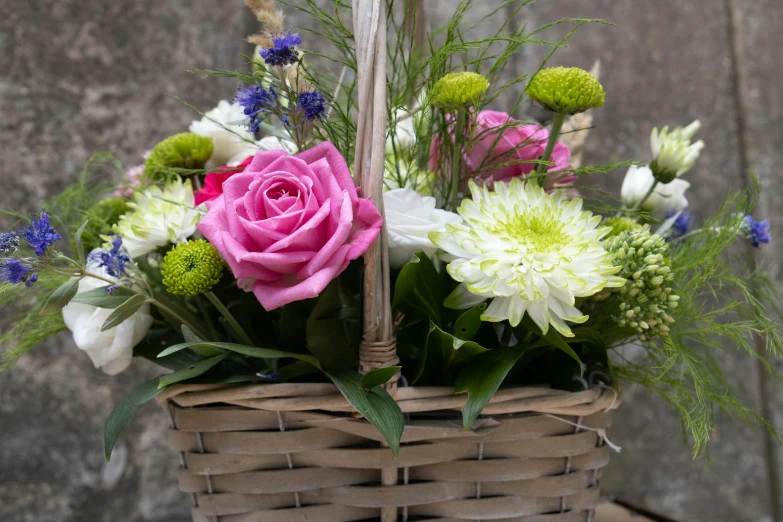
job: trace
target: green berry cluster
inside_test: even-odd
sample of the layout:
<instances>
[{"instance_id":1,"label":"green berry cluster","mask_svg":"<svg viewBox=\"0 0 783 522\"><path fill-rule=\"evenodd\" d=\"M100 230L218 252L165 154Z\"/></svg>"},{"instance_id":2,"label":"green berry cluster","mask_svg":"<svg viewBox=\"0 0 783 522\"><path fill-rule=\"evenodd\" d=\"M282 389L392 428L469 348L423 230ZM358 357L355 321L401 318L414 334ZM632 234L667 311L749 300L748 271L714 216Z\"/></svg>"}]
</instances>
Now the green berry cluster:
<instances>
[{"instance_id":1,"label":"green berry cluster","mask_svg":"<svg viewBox=\"0 0 783 522\"><path fill-rule=\"evenodd\" d=\"M208 242L204 240L196 240L177 245L165 255L161 268L164 285L169 292L175 295L194 296L207 292L221 280L223 269L223 261L216 249Z\"/></svg>"},{"instance_id":2,"label":"green berry cluster","mask_svg":"<svg viewBox=\"0 0 783 522\"><path fill-rule=\"evenodd\" d=\"M594 108L603 106L605 101L605 92L599 81L587 71L576 67L567 68L563 67L554 67L540 70L529 82L526 91L529 98L538 103L548 110L557 113L575 114Z\"/></svg>"},{"instance_id":3,"label":"green berry cluster","mask_svg":"<svg viewBox=\"0 0 783 522\"><path fill-rule=\"evenodd\" d=\"M612 217L605 219L604 224L612 229L608 236L617 236L625 232L631 232L639 230L643 228L638 222L631 218L625 217Z\"/></svg>"},{"instance_id":4,"label":"green berry cluster","mask_svg":"<svg viewBox=\"0 0 783 522\"><path fill-rule=\"evenodd\" d=\"M662 237L651 233L648 225L631 231L625 231L607 238L603 243L605 248L612 256L614 265L623 267L617 275L627 279L626 284L618 289L610 299L617 304L617 315L612 317L620 327L626 327L635 330L643 341L656 336L666 336L674 320L669 314L670 310L677 307L679 296L673 294L670 286L673 276L668 262L669 246Z\"/></svg>"},{"instance_id":5,"label":"green berry cluster","mask_svg":"<svg viewBox=\"0 0 783 522\"><path fill-rule=\"evenodd\" d=\"M145 176L157 182L165 181L170 177L171 169L203 169L213 152L212 139L192 133L180 133L171 136L161 141L154 147L145 162Z\"/></svg>"},{"instance_id":6,"label":"green berry cluster","mask_svg":"<svg viewBox=\"0 0 783 522\"><path fill-rule=\"evenodd\" d=\"M432 101L434 105L447 110L451 110L465 108L476 104L481 97L486 92L490 85L487 79L483 76L479 74L471 72L459 72L443 75L434 85L432 91Z\"/></svg>"}]
</instances>

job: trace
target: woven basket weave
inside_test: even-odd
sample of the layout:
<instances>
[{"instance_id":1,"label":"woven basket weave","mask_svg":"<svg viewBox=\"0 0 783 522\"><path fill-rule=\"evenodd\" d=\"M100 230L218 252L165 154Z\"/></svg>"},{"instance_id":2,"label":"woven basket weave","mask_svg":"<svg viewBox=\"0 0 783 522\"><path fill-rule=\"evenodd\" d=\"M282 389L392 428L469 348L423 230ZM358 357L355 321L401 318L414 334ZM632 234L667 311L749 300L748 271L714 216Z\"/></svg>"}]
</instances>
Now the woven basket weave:
<instances>
[{"instance_id":1,"label":"woven basket weave","mask_svg":"<svg viewBox=\"0 0 783 522\"><path fill-rule=\"evenodd\" d=\"M543 388L515 388L498 391L470 431L463 430L459 411L467 399L450 388L397 388L398 373L386 386L407 416L399 456L395 459L378 431L356 413L331 384L179 385L168 388L157 399L169 409L172 425L170 443L182 455L181 489L192 495L194 522L333 522L371 520L384 522L430 520L442 522L496 520L536 522L590 521L599 496L598 478L610 455L602 433L610 425L611 411L619 405L617 393L606 387L571 393ZM386 130L386 61L385 2L378 0L353 0L353 17L357 60L358 108L355 169L355 182L383 213L382 193ZM359 355L360 372L397 364L385 228L365 255L363 334ZM419 24L423 24L423 0L405 0L409 9L417 8Z\"/></svg>"},{"instance_id":2,"label":"woven basket weave","mask_svg":"<svg viewBox=\"0 0 783 522\"><path fill-rule=\"evenodd\" d=\"M382 438L372 425L349 414L352 410L334 386L325 384L275 384L228 387L216 385L180 385L166 390L159 397L171 413L170 445L183 455L179 489L192 495L194 522L329 522L371 520L505 521L554 522L590 521L599 497L598 479L610 456L601 434L611 423L611 410L618 405L616 393L603 387L573 394L544 388L518 388L498 391L470 432L463 431L458 410L466 399L447 388L399 388L395 395L407 419L398 459L381 444Z\"/></svg>"}]
</instances>

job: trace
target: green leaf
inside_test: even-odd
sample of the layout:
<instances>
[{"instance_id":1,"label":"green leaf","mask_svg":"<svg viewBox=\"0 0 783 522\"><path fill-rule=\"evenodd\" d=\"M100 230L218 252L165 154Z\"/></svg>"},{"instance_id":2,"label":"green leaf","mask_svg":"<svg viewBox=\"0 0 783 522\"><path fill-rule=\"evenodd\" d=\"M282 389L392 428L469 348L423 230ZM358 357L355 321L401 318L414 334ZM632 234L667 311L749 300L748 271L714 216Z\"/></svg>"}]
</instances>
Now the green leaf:
<instances>
[{"instance_id":1,"label":"green leaf","mask_svg":"<svg viewBox=\"0 0 783 522\"><path fill-rule=\"evenodd\" d=\"M454 325L453 334L457 337L464 340L471 340L475 336L482 324L480 317L487 307L487 303L482 303L461 314Z\"/></svg>"},{"instance_id":2,"label":"green leaf","mask_svg":"<svg viewBox=\"0 0 783 522\"><path fill-rule=\"evenodd\" d=\"M248 346L239 344L218 342L186 342L169 347L160 353L157 357L164 357L183 349L195 346L210 347L218 348L238 353L252 357L266 359L292 358L309 363L320 370L322 369L321 365L315 357L308 355L269 349Z\"/></svg>"},{"instance_id":3,"label":"green leaf","mask_svg":"<svg viewBox=\"0 0 783 522\"><path fill-rule=\"evenodd\" d=\"M429 258L422 252L417 252L412 258L401 270L397 279L394 292L393 307L406 314L406 319L413 318L425 321L431 321L438 325L442 325L441 304L443 300L443 291L441 277Z\"/></svg>"},{"instance_id":4,"label":"green leaf","mask_svg":"<svg viewBox=\"0 0 783 522\"><path fill-rule=\"evenodd\" d=\"M51 314L59 311L72 300L78 291L79 279L75 278L71 278L64 283L53 292L40 312L42 314Z\"/></svg>"},{"instance_id":5,"label":"green leaf","mask_svg":"<svg viewBox=\"0 0 783 522\"><path fill-rule=\"evenodd\" d=\"M133 390L116 406L105 421L104 430L104 444L106 461L110 461L112 450L119 436L127 424L134 414L138 407L152 399L162 390L159 386L159 378L155 378L146 382Z\"/></svg>"},{"instance_id":6,"label":"green leaf","mask_svg":"<svg viewBox=\"0 0 783 522\"><path fill-rule=\"evenodd\" d=\"M442 330L431 322L427 338L426 358L423 373L423 377L428 384L438 384L451 381L462 366L474 356L487 351L486 348L472 341L464 341Z\"/></svg>"},{"instance_id":7,"label":"green leaf","mask_svg":"<svg viewBox=\"0 0 783 522\"><path fill-rule=\"evenodd\" d=\"M470 365L463 368L456 380L455 389L456 393L468 391L468 400L462 409L464 429L468 430L497 391L506 376L525 351L524 347L517 346L510 348L501 348L490 350L478 355L472 360Z\"/></svg>"},{"instance_id":8,"label":"green leaf","mask_svg":"<svg viewBox=\"0 0 783 522\"><path fill-rule=\"evenodd\" d=\"M111 295L107 291L108 286L76 294L71 301L107 309L114 309L127 301L131 297L136 294L123 287L117 287Z\"/></svg>"},{"instance_id":9,"label":"green leaf","mask_svg":"<svg viewBox=\"0 0 783 522\"><path fill-rule=\"evenodd\" d=\"M102 332L110 329L120 324L129 318L139 310L148 300L147 296L140 294L135 294L123 303L116 307L103 324L101 328Z\"/></svg>"},{"instance_id":10,"label":"green leaf","mask_svg":"<svg viewBox=\"0 0 783 522\"><path fill-rule=\"evenodd\" d=\"M200 376L220 362L229 354L223 352L222 354L198 362L191 366L167 375L161 376L159 379L159 388L164 388L172 384L194 378Z\"/></svg>"},{"instance_id":11,"label":"green leaf","mask_svg":"<svg viewBox=\"0 0 783 522\"><path fill-rule=\"evenodd\" d=\"M349 403L379 431L389 445L395 457L397 456L404 427L404 416L399 406L383 387L377 386L367 390L362 386L362 377L357 371L347 372L327 373L337 387Z\"/></svg>"},{"instance_id":12,"label":"green leaf","mask_svg":"<svg viewBox=\"0 0 783 522\"><path fill-rule=\"evenodd\" d=\"M550 345L564 352L576 361L580 369L580 374L584 374L584 365L577 354L561 336L554 329L550 328L547 333L543 337L543 339L534 344L533 347L537 347L543 345Z\"/></svg>"},{"instance_id":13,"label":"green leaf","mask_svg":"<svg viewBox=\"0 0 783 522\"><path fill-rule=\"evenodd\" d=\"M224 352L220 349L215 347L208 347L195 345L190 348L195 353L204 357L213 357ZM181 329L185 342L203 343L204 339L199 338L188 326L183 324Z\"/></svg>"},{"instance_id":14,"label":"green leaf","mask_svg":"<svg viewBox=\"0 0 783 522\"><path fill-rule=\"evenodd\" d=\"M86 258L84 250L84 246L81 240L82 235L89 222L88 218L81 226L77 231L74 236L74 243L77 255L77 259L83 267L86 262Z\"/></svg>"},{"instance_id":15,"label":"green leaf","mask_svg":"<svg viewBox=\"0 0 783 522\"><path fill-rule=\"evenodd\" d=\"M386 383L401 369L401 366L390 366L388 367L383 367L372 370L363 376L361 383L361 385L364 389L368 390Z\"/></svg>"},{"instance_id":16,"label":"green leaf","mask_svg":"<svg viewBox=\"0 0 783 522\"><path fill-rule=\"evenodd\" d=\"M306 342L307 348L327 369L356 368L358 361L359 329L355 330L357 335L352 336L349 327L349 321L342 317L342 313L345 309L343 299L349 297L341 295L340 288L339 279L334 279L319 296L316 304L306 322Z\"/></svg>"}]
</instances>

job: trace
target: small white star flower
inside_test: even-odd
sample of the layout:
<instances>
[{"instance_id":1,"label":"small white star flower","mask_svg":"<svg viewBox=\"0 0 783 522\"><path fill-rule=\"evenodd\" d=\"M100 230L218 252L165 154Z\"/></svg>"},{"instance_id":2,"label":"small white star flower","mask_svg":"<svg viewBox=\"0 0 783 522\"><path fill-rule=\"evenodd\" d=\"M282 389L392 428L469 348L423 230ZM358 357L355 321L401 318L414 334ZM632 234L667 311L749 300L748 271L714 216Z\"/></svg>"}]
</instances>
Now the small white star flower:
<instances>
[{"instance_id":1,"label":"small white star flower","mask_svg":"<svg viewBox=\"0 0 783 522\"><path fill-rule=\"evenodd\" d=\"M447 269L452 278L461 283L445 302L447 306L458 308L473 306L491 297L492 301L481 316L482 320L496 322L508 319L512 326L519 325L526 312L545 334L550 325L563 335L569 337L574 336L566 322L582 323L589 319L575 307L575 298L590 296L608 287L621 287L626 279L614 276L618 271L600 241L611 229L599 226L602 217L582 210L582 199L562 200L559 194L548 194L538 185L513 178L509 184L495 183L493 192L470 181L471 199L464 199L458 211L465 222L461 224L448 224L445 232L430 233L432 242L446 252L445 260L450 261Z\"/></svg>"}]
</instances>

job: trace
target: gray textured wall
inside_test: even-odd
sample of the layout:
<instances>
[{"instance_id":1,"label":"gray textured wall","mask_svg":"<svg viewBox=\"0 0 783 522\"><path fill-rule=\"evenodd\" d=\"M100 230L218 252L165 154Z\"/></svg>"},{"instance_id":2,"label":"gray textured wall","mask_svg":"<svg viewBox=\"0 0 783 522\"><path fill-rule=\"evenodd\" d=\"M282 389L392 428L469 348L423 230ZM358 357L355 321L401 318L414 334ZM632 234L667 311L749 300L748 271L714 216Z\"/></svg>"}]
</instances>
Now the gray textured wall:
<instances>
[{"instance_id":1,"label":"gray textured wall","mask_svg":"<svg viewBox=\"0 0 783 522\"><path fill-rule=\"evenodd\" d=\"M168 0L0 0L0 208L32 209L73 179L92 151L110 150L128 164L138 161L138 154L169 134L185 129L193 114L163 93L177 93L206 110L219 98L230 96L233 85L186 74L193 67L239 67L239 53L249 50L240 38L253 30L253 22L238 0L204 1ZM773 21L783 19L781 0L539 0L513 22L534 27L565 16L602 17L618 25L585 27L555 61L587 67L600 57L608 105L596 113L596 128L590 138L587 162L646 157L648 132L652 126L701 119L707 148L691 177L690 208L699 218L711 213L729 189L744 186L749 168L761 176L764 188L760 212L780 227L783 193L779 187L783 145L780 59L783 40ZM11 374L0 375L0 520L7 522L146 521L186 522L188 500L176 490L177 458L165 447L166 418L155 405L143 408L123 438L110 465L103 460L101 449L102 423L111 409L133 386L155 373L155 367L140 362L116 379L102 374L62 335L25 358ZM659 402L634 389L628 390L610 437L624 447L605 476L604 489L684 521L782 521L775 507L783 493L769 476L783 461L778 449L767 446L764 435L722 418L711 445L712 467L693 461L681 445L675 420ZM746 402L779 416L783 410L783 391L762 380L756 366L728 351L724 363ZM514 57L516 72L530 71L543 56L533 49ZM433 20L444 20L455 0L426 1ZM780 242L762 253L780 282ZM617 190L623 173L609 177L603 186Z\"/></svg>"}]
</instances>

